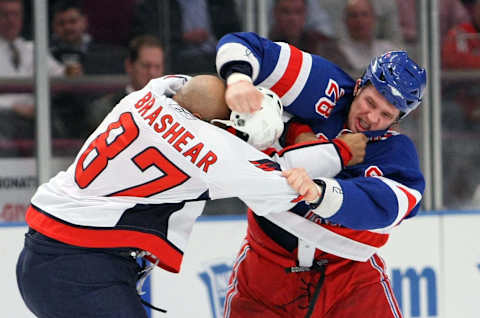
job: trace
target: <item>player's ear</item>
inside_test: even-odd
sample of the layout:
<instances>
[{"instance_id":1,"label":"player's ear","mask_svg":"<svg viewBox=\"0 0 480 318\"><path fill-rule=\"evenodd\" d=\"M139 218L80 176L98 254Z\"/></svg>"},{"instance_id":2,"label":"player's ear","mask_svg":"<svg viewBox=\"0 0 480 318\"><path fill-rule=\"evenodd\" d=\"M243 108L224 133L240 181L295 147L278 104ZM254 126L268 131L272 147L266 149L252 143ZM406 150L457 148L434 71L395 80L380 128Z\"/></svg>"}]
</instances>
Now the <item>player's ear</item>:
<instances>
[{"instance_id":1,"label":"player's ear","mask_svg":"<svg viewBox=\"0 0 480 318\"><path fill-rule=\"evenodd\" d=\"M356 81L353 93L353 96L356 96L357 95L360 88L361 83L361 79L357 79L357 81Z\"/></svg>"}]
</instances>

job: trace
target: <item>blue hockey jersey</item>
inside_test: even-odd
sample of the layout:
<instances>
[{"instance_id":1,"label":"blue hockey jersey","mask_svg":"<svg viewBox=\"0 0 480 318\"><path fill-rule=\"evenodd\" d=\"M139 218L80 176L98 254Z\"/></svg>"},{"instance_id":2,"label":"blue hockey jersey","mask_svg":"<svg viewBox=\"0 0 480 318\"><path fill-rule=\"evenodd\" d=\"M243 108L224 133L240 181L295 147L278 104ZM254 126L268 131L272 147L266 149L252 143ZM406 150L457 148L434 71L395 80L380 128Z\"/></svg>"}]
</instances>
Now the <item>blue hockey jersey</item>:
<instances>
[{"instance_id":1,"label":"blue hockey jersey","mask_svg":"<svg viewBox=\"0 0 480 318\"><path fill-rule=\"evenodd\" d=\"M326 184L325 196L316 211L308 211L308 207L297 207L293 213L278 214L268 219L297 236L307 240L326 251L344 257L361 260L366 259L387 241L390 230L404 219L415 215L418 211L420 202L425 186L414 144L407 136L392 131L372 132L363 163L345 169L337 176L311 176L315 178L322 177ZM260 37L253 33L236 33L224 36L219 42L217 49L217 69L220 75L225 73L223 67L227 68L237 63L249 64L251 71L251 77L255 85L269 88L279 95L284 105L285 111L309 124L317 135L331 139L341 134L344 129L356 82L336 65L321 57L304 52L286 43L274 42ZM365 253L359 253L359 244L365 247ZM311 222L307 223L297 219L298 215ZM301 228L303 226L309 227L315 222L316 227L311 229ZM313 166L322 162L311 162ZM323 235L318 233L319 226ZM330 240L335 243L324 243ZM307 233L311 230L311 238ZM351 246L345 249L346 244Z\"/></svg>"}]
</instances>

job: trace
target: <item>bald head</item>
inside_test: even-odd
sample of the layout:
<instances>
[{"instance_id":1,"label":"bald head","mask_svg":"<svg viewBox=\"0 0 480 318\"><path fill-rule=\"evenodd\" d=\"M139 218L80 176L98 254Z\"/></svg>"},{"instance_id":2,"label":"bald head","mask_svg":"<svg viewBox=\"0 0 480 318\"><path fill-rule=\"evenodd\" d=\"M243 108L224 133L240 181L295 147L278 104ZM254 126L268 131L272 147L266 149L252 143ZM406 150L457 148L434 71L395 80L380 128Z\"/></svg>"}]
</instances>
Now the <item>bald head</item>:
<instances>
[{"instance_id":1,"label":"bald head","mask_svg":"<svg viewBox=\"0 0 480 318\"><path fill-rule=\"evenodd\" d=\"M184 86L179 90L173 98L178 104L204 120L209 121L213 119L227 119L231 113L225 102L225 86L222 80L213 75L199 75L194 77Z\"/></svg>"}]
</instances>

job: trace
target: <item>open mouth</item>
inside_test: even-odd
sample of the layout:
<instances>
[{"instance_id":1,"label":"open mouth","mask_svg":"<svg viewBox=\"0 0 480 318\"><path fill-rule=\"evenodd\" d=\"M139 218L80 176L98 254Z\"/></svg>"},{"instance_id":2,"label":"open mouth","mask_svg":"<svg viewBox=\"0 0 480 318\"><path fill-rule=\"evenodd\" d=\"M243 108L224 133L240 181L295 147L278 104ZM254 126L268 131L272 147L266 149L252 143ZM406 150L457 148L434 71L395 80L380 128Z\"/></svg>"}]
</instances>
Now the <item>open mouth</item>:
<instances>
[{"instance_id":1,"label":"open mouth","mask_svg":"<svg viewBox=\"0 0 480 318\"><path fill-rule=\"evenodd\" d=\"M358 119L357 124L357 130L360 131L368 131L370 129L370 125L365 121L361 119Z\"/></svg>"}]
</instances>

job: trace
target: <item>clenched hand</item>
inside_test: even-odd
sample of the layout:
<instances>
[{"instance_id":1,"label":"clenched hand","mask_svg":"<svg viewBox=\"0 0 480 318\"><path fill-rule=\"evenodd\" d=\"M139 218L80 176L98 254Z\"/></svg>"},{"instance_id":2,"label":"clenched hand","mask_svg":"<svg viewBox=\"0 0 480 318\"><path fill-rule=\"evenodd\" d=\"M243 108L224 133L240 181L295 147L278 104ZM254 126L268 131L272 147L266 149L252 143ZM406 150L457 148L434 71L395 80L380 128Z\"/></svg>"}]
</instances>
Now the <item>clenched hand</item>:
<instances>
[{"instance_id":1,"label":"clenched hand","mask_svg":"<svg viewBox=\"0 0 480 318\"><path fill-rule=\"evenodd\" d=\"M367 136L362 133L349 133L336 137L345 143L348 147L352 155L352 159L348 162L347 166L352 166L359 163L363 162L366 152L366 147L368 140Z\"/></svg>"},{"instance_id":2,"label":"clenched hand","mask_svg":"<svg viewBox=\"0 0 480 318\"><path fill-rule=\"evenodd\" d=\"M286 177L288 184L299 194L303 196L305 201L309 202L313 202L318 200L322 193L319 192L320 188L316 184L309 176L304 168L293 168L288 170L282 171L282 176Z\"/></svg>"},{"instance_id":3,"label":"clenched hand","mask_svg":"<svg viewBox=\"0 0 480 318\"><path fill-rule=\"evenodd\" d=\"M231 110L236 111L242 113L253 113L260 109L263 98L262 92L258 91L252 83L245 80L241 80L234 83L228 85L225 94L225 99L228 106Z\"/></svg>"}]
</instances>

